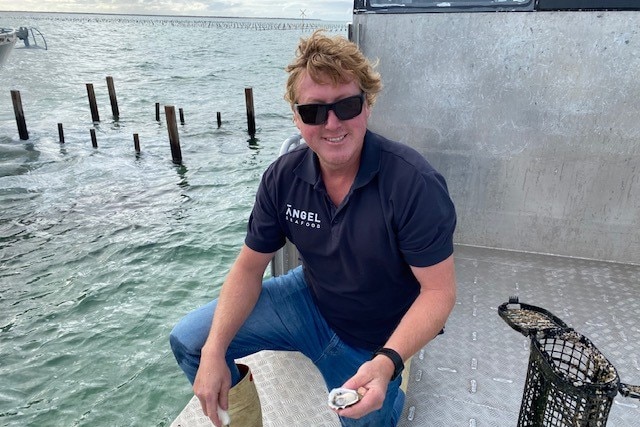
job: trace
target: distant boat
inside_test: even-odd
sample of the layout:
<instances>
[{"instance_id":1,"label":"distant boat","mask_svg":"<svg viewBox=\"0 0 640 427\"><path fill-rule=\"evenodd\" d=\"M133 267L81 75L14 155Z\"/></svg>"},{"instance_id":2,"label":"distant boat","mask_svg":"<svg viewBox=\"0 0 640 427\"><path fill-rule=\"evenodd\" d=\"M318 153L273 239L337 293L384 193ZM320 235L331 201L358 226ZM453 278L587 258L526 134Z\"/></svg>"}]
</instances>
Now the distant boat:
<instances>
[{"instance_id":1,"label":"distant boat","mask_svg":"<svg viewBox=\"0 0 640 427\"><path fill-rule=\"evenodd\" d=\"M16 30L16 34L17 38L21 40L24 44L24 46L20 46L15 48L34 48L47 50L48 48L46 40L43 34L36 28L21 27Z\"/></svg>"},{"instance_id":2,"label":"distant boat","mask_svg":"<svg viewBox=\"0 0 640 427\"><path fill-rule=\"evenodd\" d=\"M0 67L2 67L7 60L9 55L13 49L16 42L18 38L15 30L11 29L0 28Z\"/></svg>"}]
</instances>

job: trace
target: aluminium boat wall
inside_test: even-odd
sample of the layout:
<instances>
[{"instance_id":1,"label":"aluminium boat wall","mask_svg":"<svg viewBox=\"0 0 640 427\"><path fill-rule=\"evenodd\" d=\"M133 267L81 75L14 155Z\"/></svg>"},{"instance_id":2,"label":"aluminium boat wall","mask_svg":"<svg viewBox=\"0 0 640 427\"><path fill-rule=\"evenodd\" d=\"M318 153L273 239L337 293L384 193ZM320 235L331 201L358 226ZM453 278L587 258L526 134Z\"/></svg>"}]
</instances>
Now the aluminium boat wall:
<instances>
[{"instance_id":1,"label":"aluminium boat wall","mask_svg":"<svg viewBox=\"0 0 640 427\"><path fill-rule=\"evenodd\" d=\"M400 14L355 14L352 36L369 58L378 60L385 88L371 114L370 129L418 148L445 176L459 215L456 243L636 264L640 262L640 86L636 83L640 63L640 12L483 12Z\"/></svg>"}]
</instances>

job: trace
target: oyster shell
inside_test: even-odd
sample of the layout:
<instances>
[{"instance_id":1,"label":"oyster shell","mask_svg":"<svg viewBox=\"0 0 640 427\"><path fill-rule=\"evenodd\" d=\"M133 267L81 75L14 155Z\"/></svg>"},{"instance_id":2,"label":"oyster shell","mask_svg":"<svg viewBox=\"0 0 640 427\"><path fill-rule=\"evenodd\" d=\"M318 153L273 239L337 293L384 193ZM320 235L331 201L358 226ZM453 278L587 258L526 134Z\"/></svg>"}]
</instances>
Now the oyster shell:
<instances>
[{"instance_id":1,"label":"oyster shell","mask_svg":"<svg viewBox=\"0 0 640 427\"><path fill-rule=\"evenodd\" d=\"M330 408L335 409L343 409L356 403L360 400L362 396L355 390L344 388L335 388L331 390L328 396L328 404Z\"/></svg>"},{"instance_id":2,"label":"oyster shell","mask_svg":"<svg viewBox=\"0 0 640 427\"><path fill-rule=\"evenodd\" d=\"M230 417L227 411L224 410L219 407L218 406L217 411L218 417L222 423L223 426L225 427L230 425Z\"/></svg>"}]
</instances>

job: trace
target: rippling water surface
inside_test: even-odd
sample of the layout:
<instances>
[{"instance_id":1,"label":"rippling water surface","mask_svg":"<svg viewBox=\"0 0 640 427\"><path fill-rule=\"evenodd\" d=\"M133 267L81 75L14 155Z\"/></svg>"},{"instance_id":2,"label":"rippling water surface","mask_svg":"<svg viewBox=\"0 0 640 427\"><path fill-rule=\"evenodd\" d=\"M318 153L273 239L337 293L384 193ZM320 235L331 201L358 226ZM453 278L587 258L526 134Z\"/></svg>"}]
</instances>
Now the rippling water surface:
<instances>
[{"instance_id":1,"label":"rippling water surface","mask_svg":"<svg viewBox=\"0 0 640 427\"><path fill-rule=\"evenodd\" d=\"M36 26L45 36L50 50L16 49L0 72L0 382L0 425L104 426L169 425L191 396L190 388L174 362L166 340L171 327L184 313L214 297L244 237L245 225L262 170L276 157L281 142L296 132L288 105L283 101L285 66L293 56L297 40L311 31L274 25L273 19L252 27L247 20L125 17L4 13L0 17L0 26ZM179 126L183 165L172 163L163 111L160 123L155 121L155 102L184 109L185 124ZM20 90L30 138L26 142L19 139L9 90ZM253 87L257 129L256 140L248 141L244 88ZM113 76L121 115L117 120L112 116L105 78ZM101 121L92 123L85 84L94 83ZM135 155L132 133L139 133L142 151ZM57 123L63 123L66 143L58 143ZM98 149L91 147L90 131L96 129ZM218 110L222 116L222 128L215 125ZM345 34L341 25L331 30ZM220 21L243 25L221 25Z\"/></svg>"}]
</instances>

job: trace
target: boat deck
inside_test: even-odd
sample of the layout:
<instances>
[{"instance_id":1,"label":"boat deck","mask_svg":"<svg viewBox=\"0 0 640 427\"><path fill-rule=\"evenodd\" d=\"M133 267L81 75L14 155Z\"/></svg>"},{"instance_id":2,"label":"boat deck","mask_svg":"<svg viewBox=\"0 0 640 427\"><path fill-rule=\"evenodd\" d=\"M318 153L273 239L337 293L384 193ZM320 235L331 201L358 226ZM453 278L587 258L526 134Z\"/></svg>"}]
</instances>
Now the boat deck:
<instances>
[{"instance_id":1,"label":"boat deck","mask_svg":"<svg viewBox=\"0 0 640 427\"><path fill-rule=\"evenodd\" d=\"M545 308L563 320L578 332L589 338L617 369L622 382L640 385L640 266L456 245L456 269L458 285L457 303L447 324L445 334L437 338L413 358L407 378L407 398L400 427L447 427L516 426L528 366L529 340L509 327L497 314L497 307L513 296L519 296L521 302ZM326 389L313 365L299 353L263 352L245 359L252 367L262 402L264 427L291 426L340 426L337 417L326 407ZM640 401L617 395L610 412L608 425L618 427L635 426L640 416ZM201 413L198 402L194 397L173 423L171 427L195 427L212 425Z\"/></svg>"}]
</instances>

